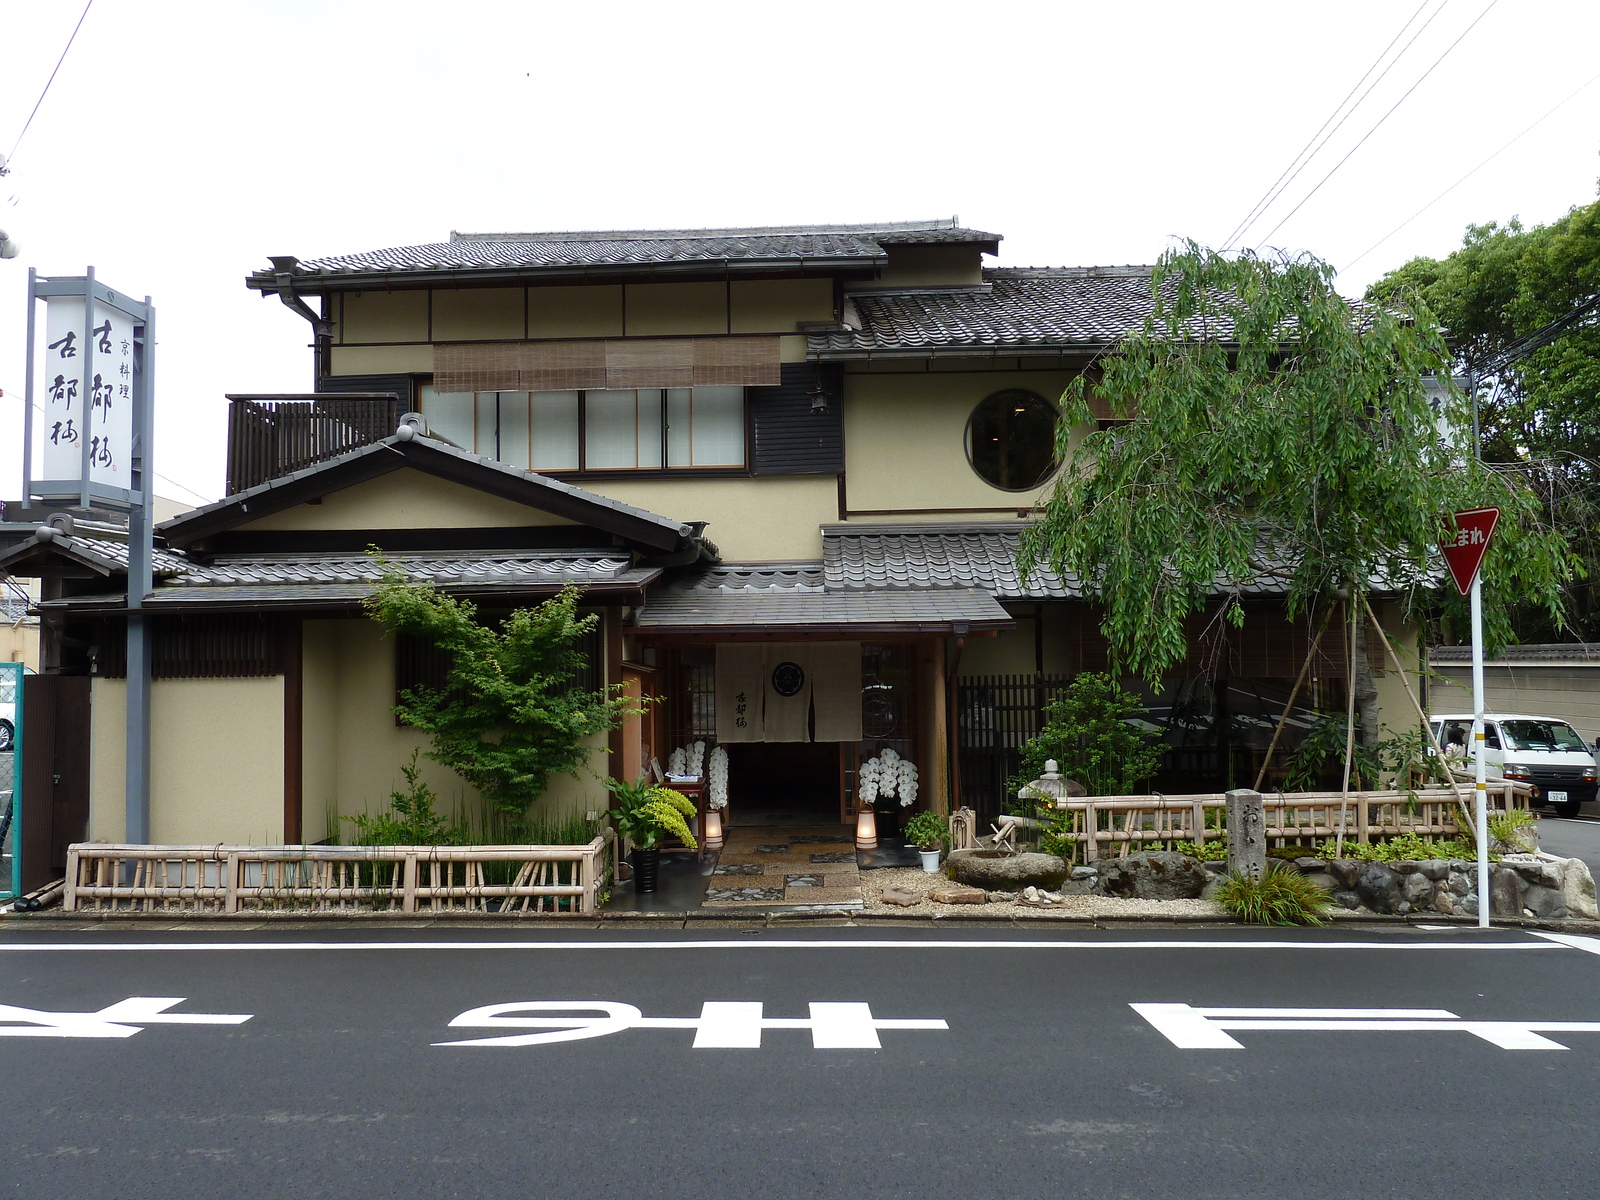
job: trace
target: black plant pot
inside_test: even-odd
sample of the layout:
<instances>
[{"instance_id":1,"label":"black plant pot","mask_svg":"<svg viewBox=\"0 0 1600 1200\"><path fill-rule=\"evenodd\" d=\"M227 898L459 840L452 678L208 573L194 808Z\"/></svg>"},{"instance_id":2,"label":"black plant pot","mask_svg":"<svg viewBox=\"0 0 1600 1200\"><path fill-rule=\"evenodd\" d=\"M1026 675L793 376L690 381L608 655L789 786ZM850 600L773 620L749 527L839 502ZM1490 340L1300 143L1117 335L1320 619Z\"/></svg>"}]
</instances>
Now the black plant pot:
<instances>
[{"instance_id":1,"label":"black plant pot","mask_svg":"<svg viewBox=\"0 0 1600 1200\"><path fill-rule=\"evenodd\" d=\"M641 849L636 848L629 853L629 861L632 868L635 893L655 892L657 887L660 853L659 848Z\"/></svg>"}]
</instances>

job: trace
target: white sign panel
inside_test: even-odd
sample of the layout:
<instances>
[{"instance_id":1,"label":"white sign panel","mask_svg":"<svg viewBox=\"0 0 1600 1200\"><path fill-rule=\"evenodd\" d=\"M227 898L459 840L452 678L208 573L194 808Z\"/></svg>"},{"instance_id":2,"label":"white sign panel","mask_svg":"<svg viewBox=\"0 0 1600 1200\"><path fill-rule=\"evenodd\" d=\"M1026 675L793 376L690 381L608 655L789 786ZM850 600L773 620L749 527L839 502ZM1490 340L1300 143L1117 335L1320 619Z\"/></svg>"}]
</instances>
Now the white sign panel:
<instances>
[{"instance_id":1,"label":"white sign panel","mask_svg":"<svg viewBox=\"0 0 1600 1200\"><path fill-rule=\"evenodd\" d=\"M89 450L89 482L111 488L130 490L133 431L133 319L98 302L94 305L94 322L86 329L83 297L47 297L46 340L38 382L42 427L42 467L35 478L54 481L81 479L84 446Z\"/></svg>"}]
</instances>

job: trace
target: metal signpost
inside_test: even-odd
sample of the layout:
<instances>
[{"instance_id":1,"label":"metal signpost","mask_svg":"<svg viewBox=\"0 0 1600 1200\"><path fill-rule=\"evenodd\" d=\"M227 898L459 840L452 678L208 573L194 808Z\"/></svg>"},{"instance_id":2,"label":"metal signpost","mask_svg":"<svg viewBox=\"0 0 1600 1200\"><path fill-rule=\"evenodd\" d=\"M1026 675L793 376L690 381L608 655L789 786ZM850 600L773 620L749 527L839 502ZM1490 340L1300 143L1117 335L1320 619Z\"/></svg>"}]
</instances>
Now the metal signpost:
<instances>
[{"instance_id":1,"label":"metal signpost","mask_svg":"<svg viewBox=\"0 0 1600 1200\"><path fill-rule=\"evenodd\" d=\"M1479 927L1488 928L1490 903L1486 787L1485 699L1480 568L1500 515L1500 508L1492 507L1453 514L1454 530L1447 530L1441 548L1448 567L1461 594L1470 596L1474 717L1473 723L1475 786L1475 815L1478 865Z\"/></svg>"},{"instance_id":2,"label":"metal signpost","mask_svg":"<svg viewBox=\"0 0 1600 1200\"><path fill-rule=\"evenodd\" d=\"M148 296L141 303L98 282L91 266L85 276L44 278L29 270L25 386L24 497L52 504L127 511L128 519L126 762L126 843L149 842L150 728L150 646L143 604L152 591L153 403L155 311ZM45 346L38 347L37 306L41 299L46 304ZM35 445L35 402L42 416Z\"/></svg>"}]
</instances>

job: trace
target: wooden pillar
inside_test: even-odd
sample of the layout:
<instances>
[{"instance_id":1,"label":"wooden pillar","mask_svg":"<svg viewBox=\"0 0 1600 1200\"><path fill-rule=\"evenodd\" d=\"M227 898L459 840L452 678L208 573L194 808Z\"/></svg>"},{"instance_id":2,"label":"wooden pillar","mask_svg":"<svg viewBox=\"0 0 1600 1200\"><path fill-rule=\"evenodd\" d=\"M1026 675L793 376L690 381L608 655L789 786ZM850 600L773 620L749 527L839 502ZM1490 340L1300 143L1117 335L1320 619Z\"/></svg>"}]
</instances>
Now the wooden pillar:
<instances>
[{"instance_id":1,"label":"wooden pillar","mask_svg":"<svg viewBox=\"0 0 1600 1200\"><path fill-rule=\"evenodd\" d=\"M921 706L923 714L923 762L921 766L928 809L941 815L948 815L952 810L949 783L949 711L943 644L942 639L919 643L919 666L921 677Z\"/></svg>"},{"instance_id":2,"label":"wooden pillar","mask_svg":"<svg viewBox=\"0 0 1600 1200\"><path fill-rule=\"evenodd\" d=\"M285 844L301 844L303 839L303 621L298 618L286 618L281 635L283 686L284 759L283 768L284 792L283 835Z\"/></svg>"},{"instance_id":3,"label":"wooden pillar","mask_svg":"<svg viewBox=\"0 0 1600 1200\"><path fill-rule=\"evenodd\" d=\"M616 607L608 607L602 611L601 625L603 636L604 674L608 696L617 695L615 688L623 683L622 663L623 659L622 610ZM601 775L625 779L624 756L625 740L624 731L620 726L610 731L608 742L609 755Z\"/></svg>"}]
</instances>

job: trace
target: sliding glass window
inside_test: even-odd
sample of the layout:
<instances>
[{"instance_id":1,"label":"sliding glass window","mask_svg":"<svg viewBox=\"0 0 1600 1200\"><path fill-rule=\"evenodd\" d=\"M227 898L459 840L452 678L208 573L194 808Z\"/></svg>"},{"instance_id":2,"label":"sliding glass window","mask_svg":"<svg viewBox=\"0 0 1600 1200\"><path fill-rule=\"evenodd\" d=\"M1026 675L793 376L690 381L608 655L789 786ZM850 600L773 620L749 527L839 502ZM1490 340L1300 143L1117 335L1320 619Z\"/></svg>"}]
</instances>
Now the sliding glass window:
<instances>
[{"instance_id":1,"label":"sliding glass window","mask_svg":"<svg viewBox=\"0 0 1600 1200\"><path fill-rule=\"evenodd\" d=\"M462 447L517 467L539 471L657 470L683 468L741 468L746 465L745 398L743 387L535 392L440 393L423 384L420 404L431 429Z\"/></svg>"}]
</instances>

